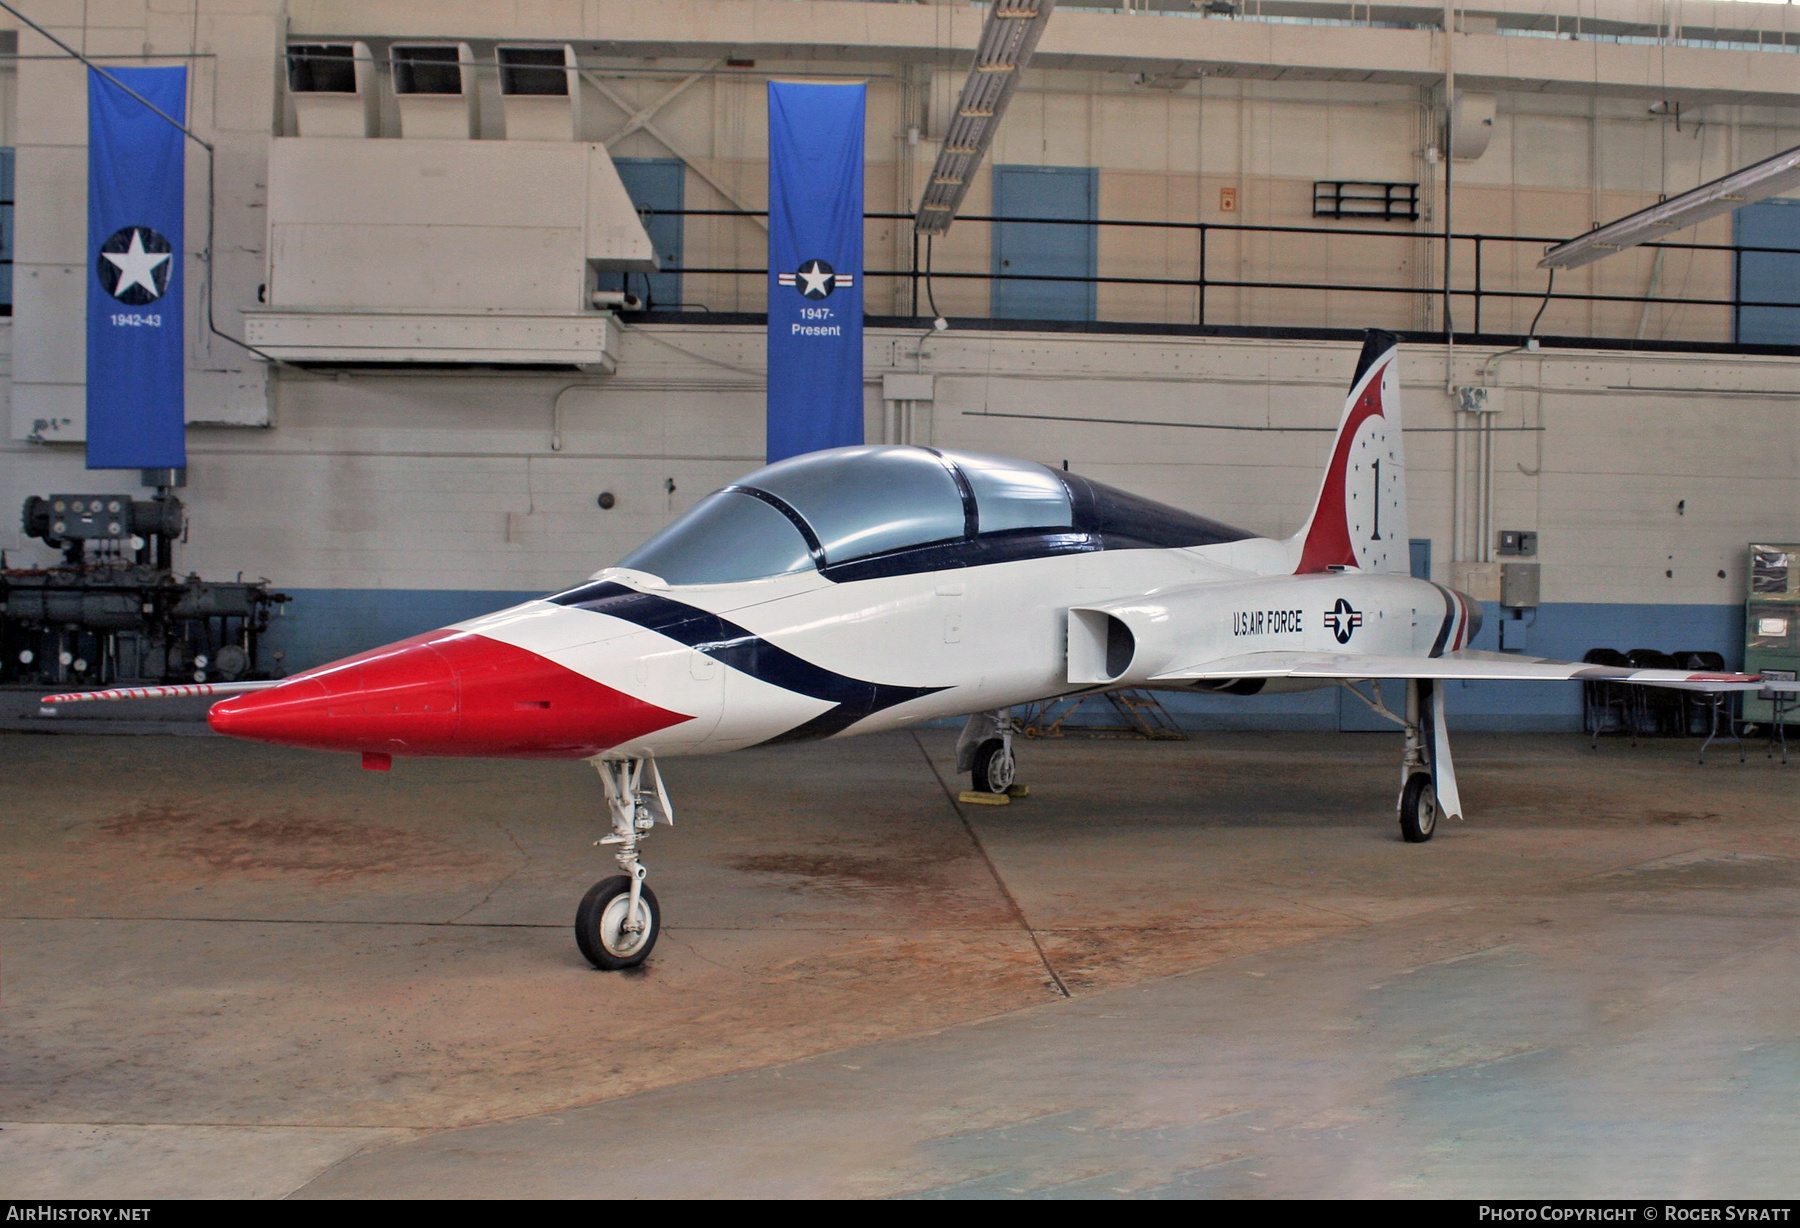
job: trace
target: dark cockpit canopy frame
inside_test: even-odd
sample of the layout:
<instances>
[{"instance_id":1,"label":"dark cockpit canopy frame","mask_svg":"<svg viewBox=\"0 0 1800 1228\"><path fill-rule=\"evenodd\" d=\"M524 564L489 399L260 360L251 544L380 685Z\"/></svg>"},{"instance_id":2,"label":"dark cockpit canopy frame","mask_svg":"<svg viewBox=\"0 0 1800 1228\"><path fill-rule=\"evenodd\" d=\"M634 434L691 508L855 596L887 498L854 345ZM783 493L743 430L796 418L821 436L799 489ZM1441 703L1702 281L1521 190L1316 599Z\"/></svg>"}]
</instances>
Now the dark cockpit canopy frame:
<instances>
[{"instance_id":1,"label":"dark cockpit canopy frame","mask_svg":"<svg viewBox=\"0 0 1800 1228\"><path fill-rule=\"evenodd\" d=\"M732 583L816 569L829 580L842 582L1100 550L1182 548L1245 540L1251 533L1075 475L1027 461L915 446L869 445L811 453L772 464L712 494L623 559L619 566L655 575L672 585Z\"/></svg>"}]
</instances>

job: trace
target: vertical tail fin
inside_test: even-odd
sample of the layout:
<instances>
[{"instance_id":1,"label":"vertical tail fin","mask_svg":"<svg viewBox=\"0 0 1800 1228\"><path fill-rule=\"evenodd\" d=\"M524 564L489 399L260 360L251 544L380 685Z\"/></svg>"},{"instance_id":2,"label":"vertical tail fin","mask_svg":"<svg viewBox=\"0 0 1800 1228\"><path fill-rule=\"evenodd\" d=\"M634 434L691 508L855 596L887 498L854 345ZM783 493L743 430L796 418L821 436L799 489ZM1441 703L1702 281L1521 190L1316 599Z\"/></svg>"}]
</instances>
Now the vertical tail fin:
<instances>
[{"instance_id":1,"label":"vertical tail fin","mask_svg":"<svg viewBox=\"0 0 1800 1228\"><path fill-rule=\"evenodd\" d=\"M1365 571L1406 574L1410 572L1404 456L1397 361L1397 338L1389 332L1372 329L1367 332L1312 517L1288 543L1296 559L1296 575L1351 566Z\"/></svg>"}]
</instances>

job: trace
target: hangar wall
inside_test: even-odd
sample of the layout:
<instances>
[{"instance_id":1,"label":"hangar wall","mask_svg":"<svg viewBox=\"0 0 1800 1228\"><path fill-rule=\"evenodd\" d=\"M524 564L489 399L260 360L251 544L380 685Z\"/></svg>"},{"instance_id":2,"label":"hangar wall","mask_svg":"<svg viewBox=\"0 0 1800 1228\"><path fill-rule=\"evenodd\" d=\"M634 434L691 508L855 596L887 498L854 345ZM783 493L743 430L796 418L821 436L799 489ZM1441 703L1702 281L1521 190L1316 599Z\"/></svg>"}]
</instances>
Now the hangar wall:
<instances>
[{"instance_id":1,"label":"hangar wall","mask_svg":"<svg viewBox=\"0 0 1800 1228\"><path fill-rule=\"evenodd\" d=\"M191 537L177 563L209 575L265 575L297 596L274 637L290 670L574 582L614 559L703 495L760 463L762 338L752 325L623 323L615 372L271 370L211 334L190 294ZM613 99L584 78L582 140L608 140L615 157L685 158L689 208L761 206L762 88L772 74L869 77L869 208L905 208L931 164L932 113L959 79L954 53L974 29L962 7L709 0L654 7L604 0L511 7L390 1L378 5L207 0L176 13L129 1L99 10L45 3L58 34L116 62L190 62L194 124L220 147L216 316L233 336L267 275L264 195L269 140L295 131L279 68L285 38L577 38ZM1004 164L1097 167L1101 216L1223 221L1219 188L1237 188L1241 221L1308 224L1314 178L1416 179L1427 186L1422 213L1374 257L1360 239L1213 238L1215 267L1433 285L1435 249L1417 233L1436 224L1442 179L1425 157L1439 32L1218 22L1069 11L1025 84L993 155ZM1529 632L1531 651L1575 655L1593 646L1739 649L1745 542L1800 537L1800 363L1791 357L1557 350L1495 358L1497 347L1459 347L1454 381L1500 388L1493 525L1539 531L1545 603ZM1267 533L1290 532L1307 511L1354 354L1344 343L1183 336L870 329L867 344L869 438L899 437L878 378L890 369L936 374L936 403L917 409L913 440L1033 456ZM1564 234L1800 141L1791 59L1766 51L1593 45L1469 32L1456 37L1499 103L1493 137L1481 159L1457 165L1457 230ZM19 177L18 314L4 333L15 428L0 446L0 506L36 493L123 489L133 475L84 472L76 432L42 427L79 398L85 173L79 68L29 57L17 64ZM1413 533L1432 539L1434 578L1452 583L1452 417L1441 346L1406 352ZM1435 297L1213 291L1214 323L1435 327ZM1718 308L1554 304L1541 332L1718 342L1730 329ZM1628 254L1582 271L1593 290L1715 297L1724 274L1697 256ZM1570 727L1578 717L1573 687L1459 692L1467 721L1506 727ZM686 266L760 268L764 237L753 220L693 217L685 227ZM1333 724L1330 693L1191 706L1196 723ZM1101 288L1102 320L1191 324L1189 290ZM1104 269L1182 269L1183 235L1101 235ZM715 311L760 309L761 278L689 273L683 296ZM1252 32L1264 42L1174 90L1141 79L1182 70L1187 43L1217 51ZM986 227L963 222L936 254L938 270L988 268ZM984 283L941 280L935 292L948 315L985 315ZM871 222L870 263L911 257L905 226ZM1711 3L1686 8L1766 25L1780 6ZM14 565L48 558L0 518L0 546ZM616 137L631 111L680 87L649 125ZM190 158L190 234L204 226L199 157ZM1529 302L1495 307L1489 330L1522 329ZM1506 276L1535 292L1539 276L1520 247ZM908 287L893 278L869 295L903 311ZM1688 97L1681 128L1645 99ZM965 209L988 208L987 170ZM21 53L50 52L27 30Z\"/></svg>"},{"instance_id":2,"label":"hangar wall","mask_svg":"<svg viewBox=\"0 0 1800 1228\"><path fill-rule=\"evenodd\" d=\"M1202 79L1177 92L1134 85L1130 74L1039 71L1027 76L964 205L966 215L992 212L992 164L1096 167L1099 217L1320 228L1319 235L1212 232L1206 268L1213 279L1321 281L1429 289L1441 283L1441 243L1421 236L1442 226L1442 163L1430 163L1432 89L1376 83ZM1481 158L1456 164L1456 232L1565 237L1800 143L1800 108L1719 104L1691 110L1679 133L1672 118L1650 114L1640 99L1511 92L1498 94L1493 136ZM739 202L764 199L762 80L713 75L667 105L663 128L682 148L696 152ZM1430 295L1210 289L1205 322L1257 326L1441 328L1440 302ZM930 170L934 145L907 146L897 117L920 112L932 87L897 79L892 67L857 65L872 77L868 208L901 211ZM1723 253L1672 251L1658 268L1652 251L1629 253L1561 277L1564 293L1729 299L1733 266ZM1550 335L1638 337L1718 341L1732 338L1729 308L1661 304L1556 302L1539 328ZM1103 277L1192 277L1200 257L1197 233L1100 228L1098 266ZM1320 221L1313 216L1314 182L1335 179L1418 182L1423 195L1417 222ZM1536 263L1543 244L1484 243L1483 286L1533 296L1484 302L1484 331L1523 333L1546 283ZM1191 288L1101 285L1098 319L1195 324L1199 306ZM759 268L763 233L748 219L694 218L687 229L691 264ZM939 273L983 273L991 269L988 225L963 221L936 245ZM755 277L691 276L691 297L715 310L760 311L764 286ZM952 317L988 315L988 283L942 276L935 285L937 306ZM906 227L871 221L866 238L872 267L908 268ZM902 314L909 310L910 286L902 277L870 280L869 309ZM619 87L634 103L651 105L681 78L637 74ZM637 131L614 148L623 156L667 157L661 142ZM733 201L696 176L689 208L730 209ZM1730 244L1731 220L1725 216L1682 236L1696 243ZM1472 286L1473 244L1463 241L1457 250L1458 286ZM1459 329L1469 329L1472 310L1459 299ZM1233 212L1221 209L1225 189L1236 192ZM1392 237L1340 233L1374 228Z\"/></svg>"},{"instance_id":3,"label":"hangar wall","mask_svg":"<svg viewBox=\"0 0 1800 1228\"><path fill-rule=\"evenodd\" d=\"M1213 234L1210 275L1240 281L1319 274L1331 280L1429 287L1441 278L1441 254L1421 234L1441 227L1443 163L1433 159L1446 39L1452 43L1462 89L1493 92L1495 120L1482 156L1457 163L1457 232L1561 237L1800 142L1786 6L1707 0L1676 16L1636 0L1556 0L1464 10L1453 35L1441 31L1442 8L1338 4L1261 0L1234 19L1214 19L1188 5L1142 0L1125 13L1094 7L1058 10L963 213L989 208L992 162L1098 168L1101 217L1368 230L1368 222L1319 223L1312 215L1312 183L1323 178L1418 182L1423 196L1417 221L1379 223L1393 238ZM311 0L287 6L293 35L364 38L376 52L398 37L593 39L581 96L584 134L625 157L683 157L689 166L688 208L759 208L765 196L763 85L770 76L849 76L870 81L868 207L908 212L929 169L982 15L978 6L700 0L681 5L551 2L521 10L395 1L375 6ZM1207 320L1255 326L1440 327L1437 302L1426 296L1215 290ZM1718 253L1633 253L1564 276L1563 291L1699 299L1729 296L1731 261ZM1540 331L1551 334L1728 340L1729 312L1718 308L1597 302L1553 304ZM1189 276L1198 255L1193 234L1101 230L1102 274ZM764 232L750 219L688 218L688 264L708 268L759 268ZM1191 290L1102 286L1099 319L1192 323L1197 310ZM1494 290L1541 293L1537 246L1497 244L1484 252L1484 279ZM759 279L694 273L687 296L713 310L760 310ZM962 222L938 246L940 272L984 273L990 267L986 225ZM870 222L870 267L907 268L911 236L902 224ZM951 315L985 315L989 291L982 280L943 280L937 305ZM1489 332L1521 332L1538 304L1525 299L1487 303ZM911 289L898 279L870 278L868 302L902 310ZM1693 231L1698 242L1729 242L1729 219ZM1460 285L1472 275L1473 246L1463 244ZM1222 188L1238 192L1235 211L1223 210Z\"/></svg>"}]
</instances>

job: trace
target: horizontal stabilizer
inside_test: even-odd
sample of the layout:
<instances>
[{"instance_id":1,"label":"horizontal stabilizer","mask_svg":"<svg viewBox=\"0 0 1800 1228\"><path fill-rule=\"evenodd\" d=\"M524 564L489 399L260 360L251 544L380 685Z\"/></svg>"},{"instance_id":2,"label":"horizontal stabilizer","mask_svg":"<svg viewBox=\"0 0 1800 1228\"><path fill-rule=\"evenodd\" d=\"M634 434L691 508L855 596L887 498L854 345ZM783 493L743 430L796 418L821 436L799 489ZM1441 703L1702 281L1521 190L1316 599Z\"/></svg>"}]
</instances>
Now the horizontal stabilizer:
<instances>
[{"instance_id":1,"label":"horizontal stabilizer","mask_svg":"<svg viewBox=\"0 0 1800 1228\"><path fill-rule=\"evenodd\" d=\"M105 690L57 694L44 697L41 703L47 706L95 701L149 700L232 695L262 690L282 685L284 679L240 682L180 684L161 686L114 688Z\"/></svg>"},{"instance_id":2,"label":"horizontal stabilizer","mask_svg":"<svg viewBox=\"0 0 1800 1228\"><path fill-rule=\"evenodd\" d=\"M1309 653L1297 651L1274 651L1244 654L1159 673L1151 682L1218 681L1259 678L1288 678L1344 680L1400 679L1554 681L1606 681L1712 692L1737 690L1800 689L1799 683L1766 683L1758 676L1738 673L1616 667L1462 649L1436 657Z\"/></svg>"}]
</instances>

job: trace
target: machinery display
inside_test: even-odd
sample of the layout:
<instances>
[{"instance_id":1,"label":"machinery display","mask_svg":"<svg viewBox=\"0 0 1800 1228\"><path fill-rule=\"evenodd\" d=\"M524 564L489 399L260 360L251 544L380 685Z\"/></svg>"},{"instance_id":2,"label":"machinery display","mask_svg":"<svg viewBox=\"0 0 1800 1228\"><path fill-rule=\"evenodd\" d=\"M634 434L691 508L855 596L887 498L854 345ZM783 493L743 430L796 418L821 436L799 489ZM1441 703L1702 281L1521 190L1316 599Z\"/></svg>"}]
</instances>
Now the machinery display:
<instances>
[{"instance_id":1,"label":"machinery display","mask_svg":"<svg viewBox=\"0 0 1800 1228\"><path fill-rule=\"evenodd\" d=\"M1759 687L1748 674L1619 668L1469 650L1482 610L1470 597L1411 575L1395 337L1368 332L1311 517L1291 538L1265 537L1032 462L917 446L853 446L787 458L714 493L621 561L575 588L275 681L245 681L50 696L45 704L183 693L227 695L208 715L220 734L362 756L365 768L388 770L395 755L589 759L602 778L619 874L595 884L577 909L576 942L593 965L611 970L641 964L656 942L660 916L639 845L674 810L656 763L660 758L889 730L928 720L968 715L957 753L976 790L998 799L1014 793L1014 706L1120 687L1241 695L1342 685L1404 730L1396 814L1407 842L1429 841L1441 817L1462 816L1442 704L1444 681L1594 679L1712 691ZM1405 680L1402 711L1357 682Z\"/></svg>"},{"instance_id":2,"label":"machinery display","mask_svg":"<svg viewBox=\"0 0 1800 1228\"><path fill-rule=\"evenodd\" d=\"M1793 680L1800 671L1800 543L1752 543L1749 547L1748 588L1746 606L1745 668L1772 680ZM1793 721L1794 706L1789 697L1772 692L1743 697L1743 716L1747 721L1786 723Z\"/></svg>"},{"instance_id":3,"label":"machinery display","mask_svg":"<svg viewBox=\"0 0 1800 1228\"><path fill-rule=\"evenodd\" d=\"M288 596L272 591L267 580L218 582L175 573L172 550L186 530L184 505L166 488L147 501L124 494L60 494L26 499L22 511L23 533L62 551L62 559L50 567L12 568L0 563L0 681L59 684L87 684L240 681L270 677L260 659L259 638Z\"/></svg>"}]
</instances>

